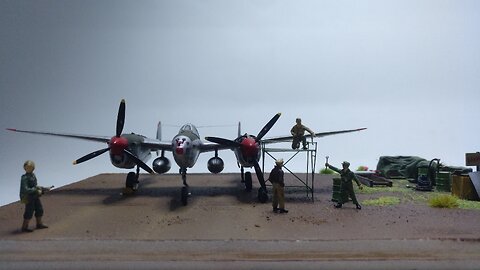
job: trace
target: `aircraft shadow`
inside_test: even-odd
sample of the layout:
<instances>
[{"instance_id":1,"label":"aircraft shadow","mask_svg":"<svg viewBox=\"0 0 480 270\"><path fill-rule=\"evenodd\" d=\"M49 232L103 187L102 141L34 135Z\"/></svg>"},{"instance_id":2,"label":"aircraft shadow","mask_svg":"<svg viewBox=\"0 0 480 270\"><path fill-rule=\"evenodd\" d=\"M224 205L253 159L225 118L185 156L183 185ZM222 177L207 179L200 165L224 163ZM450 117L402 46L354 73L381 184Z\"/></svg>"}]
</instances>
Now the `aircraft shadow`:
<instances>
[{"instance_id":1,"label":"aircraft shadow","mask_svg":"<svg viewBox=\"0 0 480 270\"><path fill-rule=\"evenodd\" d=\"M58 196L62 195L77 196L106 196L101 202L106 205L111 205L127 201L137 197L151 197L160 198L171 197L169 204L169 210L174 211L185 206L181 202L181 189L183 186L179 177L178 186L168 186L164 187L152 186L154 184L158 184L159 179L150 178L141 178L138 189L133 195L122 195L123 188L103 187L81 188L68 187L64 189L53 190L48 196ZM223 186L196 186L190 185L189 190L191 194L189 198L189 204L194 203L197 198L205 197L228 196L236 197L240 203L252 203L257 201L256 196L257 192L255 188L250 192L245 191L245 188L239 177L221 182ZM226 182L229 186L224 186Z\"/></svg>"},{"instance_id":2,"label":"aircraft shadow","mask_svg":"<svg viewBox=\"0 0 480 270\"><path fill-rule=\"evenodd\" d=\"M81 188L69 187L52 191L49 196L61 195L90 196L105 196L100 202L105 205L112 205L128 201L136 197L170 198L168 205L170 211L175 211L184 207L181 201L181 188L183 187L180 176L178 176L178 185L171 186L172 181L169 181L169 186L159 187L158 183L163 180L155 176L142 176L140 179L139 187L135 194L127 195L122 194L123 188L122 184L124 181L123 177L119 177L119 187L83 187ZM221 186L215 185L216 179L212 178L208 185L198 186L190 185L189 190L191 194L188 200L188 204L194 204L197 199L199 200L203 197L230 196L235 197L239 203L246 204L258 203L257 197L258 183L256 177L253 178L254 186L252 190L248 192L245 189L244 183L241 182L240 174L220 180ZM285 191L287 202L311 202L311 198L306 198L304 189L298 188L287 188ZM323 193L330 194L331 188L317 188L315 194ZM270 201L272 195L271 190L271 186L267 185ZM192 180L191 183L196 183Z\"/></svg>"}]
</instances>

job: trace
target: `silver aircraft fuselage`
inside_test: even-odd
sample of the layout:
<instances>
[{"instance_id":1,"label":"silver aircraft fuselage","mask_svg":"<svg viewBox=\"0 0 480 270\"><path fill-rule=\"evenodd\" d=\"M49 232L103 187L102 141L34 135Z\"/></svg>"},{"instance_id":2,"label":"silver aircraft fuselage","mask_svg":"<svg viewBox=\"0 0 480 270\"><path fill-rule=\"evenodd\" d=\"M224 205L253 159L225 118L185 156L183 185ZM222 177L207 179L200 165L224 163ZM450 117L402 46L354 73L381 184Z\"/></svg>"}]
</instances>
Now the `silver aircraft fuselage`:
<instances>
[{"instance_id":1,"label":"silver aircraft fuselage","mask_svg":"<svg viewBox=\"0 0 480 270\"><path fill-rule=\"evenodd\" d=\"M175 161L180 168L190 168L194 166L201 152L202 141L201 140L197 128L192 124L186 124L181 127L178 134L173 138L172 143L172 153Z\"/></svg>"}]
</instances>

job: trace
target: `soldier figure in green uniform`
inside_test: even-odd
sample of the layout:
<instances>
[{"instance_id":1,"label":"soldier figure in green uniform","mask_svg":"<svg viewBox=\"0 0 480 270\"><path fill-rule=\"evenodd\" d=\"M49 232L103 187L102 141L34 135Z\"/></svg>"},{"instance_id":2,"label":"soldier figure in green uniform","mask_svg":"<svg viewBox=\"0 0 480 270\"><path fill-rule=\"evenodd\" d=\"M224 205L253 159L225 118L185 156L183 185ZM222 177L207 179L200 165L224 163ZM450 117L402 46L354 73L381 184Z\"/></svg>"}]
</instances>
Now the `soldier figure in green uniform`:
<instances>
[{"instance_id":1,"label":"soldier figure in green uniform","mask_svg":"<svg viewBox=\"0 0 480 270\"><path fill-rule=\"evenodd\" d=\"M283 163L283 159L279 159L275 161L276 166L272 170L270 174L268 179L272 184L273 188L272 189L273 196L272 200L273 212L278 213L288 213L288 210L285 209L284 194L284 186L285 188L284 179L284 173L282 169Z\"/></svg>"},{"instance_id":2,"label":"soldier figure in green uniform","mask_svg":"<svg viewBox=\"0 0 480 270\"><path fill-rule=\"evenodd\" d=\"M30 220L35 212L36 222L36 229L44 229L49 227L42 223L42 217L44 213L40 197L43 193L48 191L51 189L37 186L37 180L35 175L33 172L35 168L35 163L29 160L24 163L24 169L26 173L21 177L20 192L20 196L21 202L25 204L25 209L23 217L24 219L23 224L21 230L23 232L32 232L32 230L28 228Z\"/></svg>"},{"instance_id":3,"label":"soldier figure in green uniform","mask_svg":"<svg viewBox=\"0 0 480 270\"><path fill-rule=\"evenodd\" d=\"M300 146L300 142L302 142L303 148L304 150L308 148L307 145L306 138L304 135L306 130L310 133L312 137L315 137L315 133L312 130L305 126L301 123L301 118L297 118L296 121L296 125L293 126L291 130L291 134L293 137L292 145L292 149L298 149Z\"/></svg>"},{"instance_id":4,"label":"soldier figure in green uniform","mask_svg":"<svg viewBox=\"0 0 480 270\"><path fill-rule=\"evenodd\" d=\"M341 208L343 203L347 201L341 201L344 197L348 199L349 196L355 205L357 209L361 209L361 207L357 200L354 192L352 179L357 183L357 184L360 189L364 189L363 188L354 173L349 169L350 163L345 160L342 164L343 169L341 170L327 163L326 162L325 166L335 171L341 175L341 184L340 193L349 195L347 196L340 196L340 200L338 202L335 206L337 208Z\"/></svg>"}]
</instances>

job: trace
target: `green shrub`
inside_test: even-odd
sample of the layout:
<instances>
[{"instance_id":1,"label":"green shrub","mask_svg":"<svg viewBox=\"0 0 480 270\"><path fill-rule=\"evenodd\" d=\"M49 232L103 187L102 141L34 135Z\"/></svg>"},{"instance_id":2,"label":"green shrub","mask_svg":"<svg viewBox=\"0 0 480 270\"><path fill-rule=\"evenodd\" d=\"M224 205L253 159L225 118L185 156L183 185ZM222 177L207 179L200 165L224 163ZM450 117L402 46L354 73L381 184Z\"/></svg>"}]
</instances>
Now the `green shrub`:
<instances>
[{"instance_id":1,"label":"green shrub","mask_svg":"<svg viewBox=\"0 0 480 270\"><path fill-rule=\"evenodd\" d=\"M324 169L320 170L320 174L327 174L325 175L337 174L336 172L329 168L322 168Z\"/></svg>"},{"instance_id":2,"label":"green shrub","mask_svg":"<svg viewBox=\"0 0 480 270\"><path fill-rule=\"evenodd\" d=\"M368 167L366 166L359 166L357 169L357 171L368 171Z\"/></svg>"},{"instance_id":3,"label":"green shrub","mask_svg":"<svg viewBox=\"0 0 480 270\"><path fill-rule=\"evenodd\" d=\"M429 199L428 202L431 207L442 208L456 208L459 206L457 198L451 195L443 194L435 196L434 196Z\"/></svg>"}]
</instances>

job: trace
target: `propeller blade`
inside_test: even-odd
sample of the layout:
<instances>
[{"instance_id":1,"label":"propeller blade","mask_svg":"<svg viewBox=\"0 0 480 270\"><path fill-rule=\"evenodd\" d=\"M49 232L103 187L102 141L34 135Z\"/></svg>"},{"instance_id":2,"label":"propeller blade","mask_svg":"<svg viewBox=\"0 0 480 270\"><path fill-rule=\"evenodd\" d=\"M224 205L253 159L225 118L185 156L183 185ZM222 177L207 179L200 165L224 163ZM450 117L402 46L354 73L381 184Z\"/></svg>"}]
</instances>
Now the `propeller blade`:
<instances>
[{"instance_id":1,"label":"propeller blade","mask_svg":"<svg viewBox=\"0 0 480 270\"><path fill-rule=\"evenodd\" d=\"M125 101L126 100L122 99L120 104L117 117L116 132L116 137L120 137L121 134L123 130L125 118L125 114L126 106Z\"/></svg>"},{"instance_id":2,"label":"propeller blade","mask_svg":"<svg viewBox=\"0 0 480 270\"><path fill-rule=\"evenodd\" d=\"M205 140L222 145L232 147L240 147L241 145L240 143L230 140L222 138L214 137L205 137Z\"/></svg>"},{"instance_id":3,"label":"propeller blade","mask_svg":"<svg viewBox=\"0 0 480 270\"><path fill-rule=\"evenodd\" d=\"M104 148L106 149L99 150L86 155L74 161L73 162L74 165L81 163L96 157L110 150L110 148Z\"/></svg>"},{"instance_id":4,"label":"propeller blade","mask_svg":"<svg viewBox=\"0 0 480 270\"><path fill-rule=\"evenodd\" d=\"M258 162L256 161L255 160L254 165L255 170L257 177L257 178L261 186L264 190L265 192L267 191L264 178L263 173L260 167Z\"/></svg>"},{"instance_id":5,"label":"propeller blade","mask_svg":"<svg viewBox=\"0 0 480 270\"><path fill-rule=\"evenodd\" d=\"M146 171L151 174L154 174L154 172L151 168L138 158L130 152L128 150L124 149L124 153L126 153L129 157L130 158L134 160L137 165Z\"/></svg>"},{"instance_id":6,"label":"propeller blade","mask_svg":"<svg viewBox=\"0 0 480 270\"><path fill-rule=\"evenodd\" d=\"M256 140L257 142L261 140L266 134L273 126L279 118L281 115L281 113L277 113L263 128L259 133L256 138Z\"/></svg>"}]
</instances>

